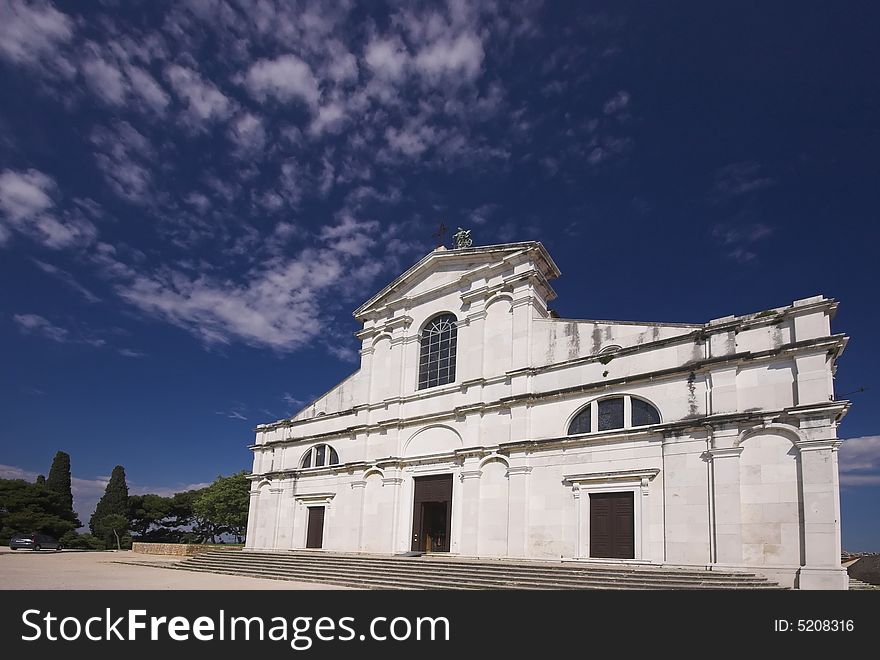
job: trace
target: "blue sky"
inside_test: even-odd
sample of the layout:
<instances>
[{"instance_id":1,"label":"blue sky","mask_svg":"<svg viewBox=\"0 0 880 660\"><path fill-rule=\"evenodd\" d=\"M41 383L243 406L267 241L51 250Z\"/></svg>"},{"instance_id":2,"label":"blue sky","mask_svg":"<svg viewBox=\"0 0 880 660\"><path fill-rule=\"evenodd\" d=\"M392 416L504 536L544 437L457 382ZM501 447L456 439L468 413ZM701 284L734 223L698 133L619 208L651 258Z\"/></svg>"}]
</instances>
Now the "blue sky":
<instances>
[{"instance_id":1,"label":"blue sky","mask_svg":"<svg viewBox=\"0 0 880 660\"><path fill-rule=\"evenodd\" d=\"M833 330L852 336L835 381L839 395L859 390L839 435L850 440L841 451L844 547L880 550L880 439L877 334L877 205L880 99L877 82L876 10L867 3L785 4L661 3L645 5L522 2L410 4L222 1L60 3L1 0L0 5L0 406L3 475L45 474L56 449L70 452L81 515L86 515L114 464L125 465L132 490L170 493L249 466L252 427L292 413L358 367L351 310L433 247L437 223L471 228L477 245L535 239L543 241L563 271L554 308L564 317L695 322L779 306L820 292L841 302Z\"/></svg>"}]
</instances>

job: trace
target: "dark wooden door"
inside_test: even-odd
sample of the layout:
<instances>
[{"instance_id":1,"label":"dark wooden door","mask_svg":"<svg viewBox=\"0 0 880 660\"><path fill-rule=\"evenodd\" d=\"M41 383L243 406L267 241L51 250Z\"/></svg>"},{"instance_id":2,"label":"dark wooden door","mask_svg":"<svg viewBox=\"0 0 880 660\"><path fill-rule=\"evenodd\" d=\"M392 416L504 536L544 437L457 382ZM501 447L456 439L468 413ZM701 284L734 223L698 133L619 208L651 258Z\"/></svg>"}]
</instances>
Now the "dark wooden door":
<instances>
[{"instance_id":1,"label":"dark wooden door","mask_svg":"<svg viewBox=\"0 0 880 660\"><path fill-rule=\"evenodd\" d=\"M308 507L308 514L307 537L306 548L322 548L323 540L324 523L325 513L325 507Z\"/></svg>"},{"instance_id":2,"label":"dark wooden door","mask_svg":"<svg viewBox=\"0 0 880 660\"><path fill-rule=\"evenodd\" d=\"M419 552L430 551L448 552L450 548L452 488L452 474L418 477L414 479L413 521L411 550Z\"/></svg>"},{"instance_id":3,"label":"dark wooden door","mask_svg":"<svg viewBox=\"0 0 880 660\"><path fill-rule=\"evenodd\" d=\"M634 507L633 492L622 493L590 493L590 557L601 558L634 559Z\"/></svg>"}]
</instances>

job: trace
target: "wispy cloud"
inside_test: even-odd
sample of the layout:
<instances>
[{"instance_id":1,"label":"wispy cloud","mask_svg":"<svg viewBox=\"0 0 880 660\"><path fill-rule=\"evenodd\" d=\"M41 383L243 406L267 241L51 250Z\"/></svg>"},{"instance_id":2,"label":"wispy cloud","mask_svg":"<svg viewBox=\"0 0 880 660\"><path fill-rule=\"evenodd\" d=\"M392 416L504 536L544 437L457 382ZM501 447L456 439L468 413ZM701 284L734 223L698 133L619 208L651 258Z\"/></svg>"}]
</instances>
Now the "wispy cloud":
<instances>
[{"instance_id":1,"label":"wispy cloud","mask_svg":"<svg viewBox=\"0 0 880 660\"><path fill-rule=\"evenodd\" d=\"M756 244L772 236L774 232L774 228L762 223L746 224L740 226L729 224L720 223L713 226L711 234L714 241L725 249L728 257L743 264L754 260L758 257L755 248Z\"/></svg>"},{"instance_id":2,"label":"wispy cloud","mask_svg":"<svg viewBox=\"0 0 880 660\"><path fill-rule=\"evenodd\" d=\"M880 486L880 436L864 436L844 440L839 451L840 482L842 486L854 487L863 486Z\"/></svg>"},{"instance_id":3,"label":"wispy cloud","mask_svg":"<svg viewBox=\"0 0 880 660\"><path fill-rule=\"evenodd\" d=\"M98 332L79 322L71 322L65 327L40 315L34 314L16 314L11 318L23 334L39 337L61 344L86 345L95 348L110 348L125 357L134 358L144 357L145 353L129 347L116 347L114 344L118 335L127 333L119 328L112 328Z\"/></svg>"},{"instance_id":4,"label":"wispy cloud","mask_svg":"<svg viewBox=\"0 0 880 660\"><path fill-rule=\"evenodd\" d=\"M764 167L758 163L751 161L744 161L730 164L721 168L716 172L712 188L710 192L710 199L715 202L724 202L750 194L769 187L775 184L775 180L766 173Z\"/></svg>"},{"instance_id":5,"label":"wispy cloud","mask_svg":"<svg viewBox=\"0 0 880 660\"><path fill-rule=\"evenodd\" d=\"M38 266L92 303L99 297L80 283L100 276L109 291L140 313L183 328L209 347L238 342L283 353L316 346L345 361L356 359L355 342L339 328L350 304L431 247L430 234L416 220L390 224L383 219L409 214L416 204L410 182L437 172L477 172L489 167L502 170L517 158L527 160L552 177L566 176L573 161L598 171L624 159L633 146L621 119L634 105L627 90L593 100L592 117L536 107L518 83L518 70L506 78L500 73L517 49L527 49L542 36L540 3L528 2L389 6L387 22L365 21L350 3L254 3L244 12L238 2L174 3L135 20L111 6L100 6L87 19L76 6L9 0L0 10L0 58L38 83L39 92L82 121L82 137L101 176L92 195L109 211L69 193L83 184L66 173L33 169L4 170L0 176L0 247L19 237L56 250L70 250L85 273L65 271L42 257ZM577 89L595 69L589 46L557 52L546 74ZM534 143L533 128L557 122L564 145ZM486 203L455 222L489 223L498 209ZM71 341L77 333L49 321L30 330ZM582 21L578 27L595 38L605 26ZM139 357L136 348L116 348L123 357ZM498 233L513 238L518 225Z\"/></svg>"},{"instance_id":6,"label":"wispy cloud","mask_svg":"<svg viewBox=\"0 0 880 660\"><path fill-rule=\"evenodd\" d=\"M59 60L59 48L72 40L74 33L74 21L66 14L57 10L50 2L42 1L27 3L20 0L7 0L0 4L0 55L13 63L25 65L30 67L59 70L58 64L67 64ZM70 75L71 66L60 66L60 70Z\"/></svg>"},{"instance_id":7,"label":"wispy cloud","mask_svg":"<svg viewBox=\"0 0 880 660\"><path fill-rule=\"evenodd\" d=\"M97 235L97 230L93 223L75 210L59 213L56 208L55 198L59 195L57 184L54 178L34 169L23 171L4 170L0 175L0 247L10 239L14 231L29 237L48 248L57 249L81 246L91 243Z\"/></svg>"},{"instance_id":8,"label":"wispy cloud","mask_svg":"<svg viewBox=\"0 0 880 660\"><path fill-rule=\"evenodd\" d=\"M91 291L77 281L75 277L67 271L53 265L37 259L32 259L40 270L60 280L67 286L81 295L88 303L96 303L101 302L101 298L96 295Z\"/></svg>"}]
</instances>

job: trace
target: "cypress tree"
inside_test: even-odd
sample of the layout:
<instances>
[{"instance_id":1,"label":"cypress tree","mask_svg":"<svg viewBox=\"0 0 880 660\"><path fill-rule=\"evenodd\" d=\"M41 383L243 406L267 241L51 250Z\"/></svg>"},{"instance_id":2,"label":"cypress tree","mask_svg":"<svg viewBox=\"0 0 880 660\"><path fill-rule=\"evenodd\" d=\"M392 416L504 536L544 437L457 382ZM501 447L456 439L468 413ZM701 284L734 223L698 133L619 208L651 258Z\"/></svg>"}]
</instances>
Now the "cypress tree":
<instances>
[{"instance_id":1,"label":"cypress tree","mask_svg":"<svg viewBox=\"0 0 880 660\"><path fill-rule=\"evenodd\" d=\"M101 536L102 527L99 522L108 515L121 515L127 519L129 514L128 491L124 468L117 465L112 472L104 494L97 504L96 508L89 521L89 526L93 535Z\"/></svg>"},{"instance_id":2,"label":"cypress tree","mask_svg":"<svg viewBox=\"0 0 880 660\"><path fill-rule=\"evenodd\" d=\"M61 500L65 510L64 518L74 523L78 528L82 524L79 520L73 508L73 499L71 481L70 456L66 452L58 451L55 456L51 465L48 478L44 480L46 487L58 495Z\"/></svg>"},{"instance_id":3,"label":"cypress tree","mask_svg":"<svg viewBox=\"0 0 880 660\"><path fill-rule=\"evenodd\" d=\"M53 460L46 483L47 487L58 494L67 507L73 512L73 499L71 485L70 456L66 452L58 451Z\"/></svg>"},{"instance_id":4,"label":"cypress tree","mask_svg":"<svg viewBox=\"0 0 880 660\"><path fill-rule=\"evenodd\" d=\"M46 478L44 475L40 474L41 475L38 475L35 482L37 485L41 485L45 486L46 484Z\"/></svg>"}]
</instances>

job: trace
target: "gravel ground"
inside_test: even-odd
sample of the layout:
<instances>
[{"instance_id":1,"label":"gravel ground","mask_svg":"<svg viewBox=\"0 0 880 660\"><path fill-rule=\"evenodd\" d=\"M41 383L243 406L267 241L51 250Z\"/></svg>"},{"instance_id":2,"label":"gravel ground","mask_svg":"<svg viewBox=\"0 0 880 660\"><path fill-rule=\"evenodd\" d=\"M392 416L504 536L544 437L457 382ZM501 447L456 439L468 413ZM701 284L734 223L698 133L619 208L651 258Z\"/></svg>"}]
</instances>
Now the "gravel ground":
<instances>
[{"instance_id":1,"label":"gravel ground","mask_svg":"<svg viewBox=\"0 0 880 660\"><path fill-rule=\"evenodd\" d=\"M59 552L22 550L12 551L8 548L0 548L0 590L58 590L75 589L98 590L281 590L344 589L336 586L315 583L285 581L169 570L168 566L180 562L184 558L141 554L128 551L95 552L65 551Z\"/></svg>"}]
</instances>

